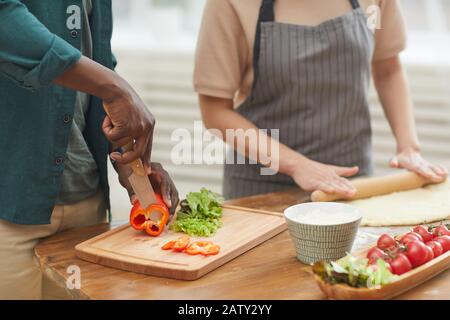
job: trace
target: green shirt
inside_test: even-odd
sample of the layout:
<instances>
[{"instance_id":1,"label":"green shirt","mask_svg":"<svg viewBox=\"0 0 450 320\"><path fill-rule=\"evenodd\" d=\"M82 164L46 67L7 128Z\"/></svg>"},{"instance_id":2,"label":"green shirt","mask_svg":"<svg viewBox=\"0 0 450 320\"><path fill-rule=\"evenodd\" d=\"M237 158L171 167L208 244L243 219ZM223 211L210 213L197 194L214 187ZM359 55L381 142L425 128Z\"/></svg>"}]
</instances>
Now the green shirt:
<instances>
[{"instance_id":1,"label":"green shirt","mask_svg":"<svg viewBox=\"0 0 450 320\"><path fill-rule=\"evenodd\" d=\"M80 50L81 46L80 32L83 19L82 10L82 0L38 0L0 0L0 145L3 155L0 159L0 219L22 224L48 224L57 197L61 188L61 181L69 138L73 120L76 92L52 84L53 80L75 63L81 56ZM105 115L100 99L92 96L85 117L86 121L83 135L97 166L101 188L108 198L107 166L108 142L102 132L101 125ZM112 29L111 1L107 0L94 0L90 23L93 47L93 59L104 66L113 69L114 63L110 44Z\"/></svg>"},{"instance_id":2,"label":"green shirt","mask_svg":"<svg viewBox=\"0 0 450 320\"><path fill-rule=\"evenodd\" d=\"M96 163L84 138L83 134L86 124L86 114L88 110L90 96L82 92L77 92L76 96L73 120L64 164L65 168L62 175L61 188L56 203L60 205L75 203L86 199L95 194L99 186L99 177ZM81 34L81 53L85 56L92 59L92 39L89 18L92 12L92 0L83 0L83 20Z\"/></svg>"}]
</instances>

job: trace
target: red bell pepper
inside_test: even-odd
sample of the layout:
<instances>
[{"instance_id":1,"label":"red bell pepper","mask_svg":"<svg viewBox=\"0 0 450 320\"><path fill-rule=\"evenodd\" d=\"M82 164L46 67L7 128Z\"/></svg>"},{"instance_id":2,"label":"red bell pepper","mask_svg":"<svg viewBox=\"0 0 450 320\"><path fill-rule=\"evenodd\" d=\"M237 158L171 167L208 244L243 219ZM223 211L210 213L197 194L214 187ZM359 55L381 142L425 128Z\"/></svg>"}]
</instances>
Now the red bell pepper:
<instances>
[{"instance_id":1,"label":"red bell pepper","mask_svg":"<svg viewBox=\"0 0 450 320\"><path fill-rule=\"evenodd\" d=\"M145 230L147 234L153 236L157 236L161 234L165 227L169 219L169 211L167 207L164 203L160 195L156 195L158 203L150 205L149 207L144 209L140 205L139 201L136 201L131 211L130 216L130 224L134 229L139 230ZM155 220L155 215L157 217Z\"/></svg>"},{"instance_id":2,"label":"red bell pepper","mask_svg":"<svg viewBox=\"0 0 450 320\"><path fill-rule=\"evenodd\" d=\"M170 241L161 247L164 250L171 250L180 252L184 251L189 244L190 242L190 237L186 236L183 236L175 240Z\"/></svg>"},{"instance_id":3,"label":"red bell pepper","mask_svg":"<svg viewBox=\"0 0 450 320\"><path fill-rule=\"evenodd\" d=\"M196 255L200 254L205 256L214 255L218 254L220 250L220 246L217 245L209 241L196 241L188 246L185 250L186 253L192 255Z\"/></svg>"}]
</instances>

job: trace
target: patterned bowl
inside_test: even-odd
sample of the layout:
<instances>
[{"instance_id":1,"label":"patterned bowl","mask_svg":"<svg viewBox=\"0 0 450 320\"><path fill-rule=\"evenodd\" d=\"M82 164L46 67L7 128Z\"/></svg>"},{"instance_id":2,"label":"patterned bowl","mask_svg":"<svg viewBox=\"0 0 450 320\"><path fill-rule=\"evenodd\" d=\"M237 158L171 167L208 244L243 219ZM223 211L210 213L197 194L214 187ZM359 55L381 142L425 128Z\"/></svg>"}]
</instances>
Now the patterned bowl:
<instances>
[{"instance_id":1,"label":"patterned bowl","mask_svg":"<svg viewBox=\"0 0 450 320\"><path fill-rule=\"evenodd\" d=\"M330 202L315 202L300 204L287 208L284 213L288 228L296 250L297 257L302 263L311 264L321 260L335 260L341 258L351 251L362 217L361 212L356 208L347 204Z\"/></svg>"}]
</instances>

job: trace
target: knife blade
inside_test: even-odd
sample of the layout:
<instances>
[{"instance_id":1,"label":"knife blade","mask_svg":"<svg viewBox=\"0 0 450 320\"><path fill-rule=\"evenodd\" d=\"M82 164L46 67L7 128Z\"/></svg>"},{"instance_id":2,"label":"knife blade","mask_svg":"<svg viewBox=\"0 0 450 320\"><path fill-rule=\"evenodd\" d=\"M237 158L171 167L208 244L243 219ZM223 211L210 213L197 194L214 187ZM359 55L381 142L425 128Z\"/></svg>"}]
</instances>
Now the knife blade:
<instances>
[{"instance_id":1,"label":"knife blade","mask_svg":"<svg viewBox=\"0 0 450 320\"><path fill-rule=\"evenodd\" d=\"M148 177L148 174L146 173L141 159L137 159L130 164L132 171L131 175L128 178L131 185L136 196L140 203L143 208L147 208L149 206L158 202L156 198L155 193ZM133 146L131 142L122 148L125 152L130 150Z\"/></svg>"}]
</instances>

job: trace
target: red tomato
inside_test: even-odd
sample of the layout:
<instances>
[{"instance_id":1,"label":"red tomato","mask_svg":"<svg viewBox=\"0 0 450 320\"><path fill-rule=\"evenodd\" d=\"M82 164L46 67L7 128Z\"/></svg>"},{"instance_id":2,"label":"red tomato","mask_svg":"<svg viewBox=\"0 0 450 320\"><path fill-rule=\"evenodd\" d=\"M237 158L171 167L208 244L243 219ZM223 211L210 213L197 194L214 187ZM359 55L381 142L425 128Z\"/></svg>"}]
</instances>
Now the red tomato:
<instances>
[{"instance_id":1,"label":"red tomato","mask_svg":"<svg viewBox=\"0 0 450 320\"><path fill-rule=\"evenodd\" d=\"M430 247L425 245L427 252L427 258L425 262L425 263L430 261L434 259L435 256L434 255L433 249Z\"/></svg>"},{"instance_id":2,"label":"red tomato","mask_svg":"<svg viewBox=\"0 0 450 320\"><path fill-rule=\"evenodd\" d=\"M450 232L446 226L442 224L437 227L436 227L434 231L434 235L437 237L445 235L450 236Z\"/></svg>"},{"instance_id":3,"label":"red tomato","mask_svg":"<svg viewBox=\"0 0 450 320\"><path fill-rule=\"evenodd\" d=\"M425 244L433 250L434 258L436 258L444 253L443 247L440 242L434 241L430 241Z\"/></svg>"},{"instance_id":4,"label":"red tomato","mask_svg":"<svg viewBox=\"0 0 450 320\"><path fill-rule=\"evenodd\" d=\"M377 247L373 247L368 251L367 256L368 261L369 259L369 264L373 264L377 262L378 259L385 259L388 257L386 253L384 251Z\"/></svg>"},{"instance_id":5,"label":"red tomato","mask_svg":"<svg viewBox=\"0 0 450 320\"><path fill-rule=\"evenodd\" d=\"M391 268L393 274L400 275L405 273L411 270L412 268L411 262L409 260L404 254L398 254L395 258L389 261L389 264Z\"/></svg>"},{"instance_id":6,"label":"red tomato","mask_svg":"<svg viewBox=\"0 0 450 320\"><path fill-rule=\"evenodd\" d=\"M432 252L431 248L427 247L423 242L417 241L411 241L406 244L407 249L406 254L411 263L414 268L419 266L427 262L429 258L429 253L428 249L430 249Z\"/></svg>"},{"instance_id":7,"label":"red tomato","mask_svg":"<svg viewBox=\"0 0 450 320\"><path fill-rule=\"evenodd\" d=\"M442 246L443 248L443 253L445 253L450 250L450 236L446 235L442 236L441 236L435 239L435 241L439 242Z\"/></svg>"},{"instance_id":8,"label":"red tomato","mask_svg":"<svg viewBox=\"0 0 450 320\"><path fill-rule=\"evenodd\" d=\"M400 243L406 244L412 241L418 241L423 242L423 239L421 235L415 232L410 232L408 233L407 233L400 238Z\"/></svg>"},{"instance_id":9,"label":"red tomato","mask_svg":"<svg viewBox=\"0 0 450 320\"><path fill-rule=\"evenodd\" d=\"M391 236L387 234L382 234L379 238L377 242L377 246L379 249L386 250L390 248L392 248L396 246L396 240Z\"/></svg>"},{"instance_id":10,"label":"red tomato","mask_svg":"<svg viewBox=\"0 0 450 320\"><path fill-rule=\"evenodd\" d=\"M420 235L423 239L424 242L428 242L432 240L433 238L433 234L430 232L429 232L427 227L420 225L422 226L417 226L412 230L415 232Z\"/></svg>"}]
</instances>

